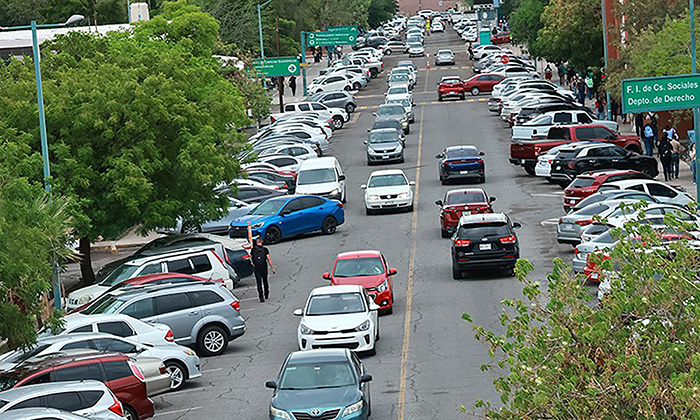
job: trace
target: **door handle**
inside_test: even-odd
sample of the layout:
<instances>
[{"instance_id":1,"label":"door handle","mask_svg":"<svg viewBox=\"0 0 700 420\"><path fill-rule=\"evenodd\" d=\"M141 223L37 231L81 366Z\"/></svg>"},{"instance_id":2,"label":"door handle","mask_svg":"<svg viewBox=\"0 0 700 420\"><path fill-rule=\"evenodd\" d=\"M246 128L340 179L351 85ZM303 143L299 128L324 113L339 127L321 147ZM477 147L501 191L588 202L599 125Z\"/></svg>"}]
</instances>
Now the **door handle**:
<instances>
[{"instance_id":1,"label":"door handle","mask_svg":"<svg viewBox=\"0 0 700 420\"><path fill-rule=\"evenodd\" d=\"M194 316L198 314L198 311L190 311L188 314L188 316Z\"/></svg>"}]
</instances>

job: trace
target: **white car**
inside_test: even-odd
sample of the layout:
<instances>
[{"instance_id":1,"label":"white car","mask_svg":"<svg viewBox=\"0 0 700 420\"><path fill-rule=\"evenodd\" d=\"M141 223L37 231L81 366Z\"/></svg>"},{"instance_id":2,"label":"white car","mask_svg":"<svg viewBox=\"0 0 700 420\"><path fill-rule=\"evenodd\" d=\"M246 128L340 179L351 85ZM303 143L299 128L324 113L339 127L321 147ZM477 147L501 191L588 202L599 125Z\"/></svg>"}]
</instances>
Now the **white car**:
<instances>
[{"instance_id":1,"label":"white car","mask_svg":"<svg viewBox=\"0 0 700 420\"><path fill-rule=\"evenodd\" d=\"M636 190L644 192L659 200L661 203L678 205L679 206L685 206L694 201L688 194L662 182L653 180L637 179L632 180L624 180L607 183L599 188L599 191L616 190Z\"/></svg>"},{"instance_id":2,"label":"white car","mask_svg":"<svg viewBox=\"0 0 700 420\"><path fill-rule=\"evenodd\" d=\"M614 131L618 131L619 126L617 122L604 120L594 120L586 111L579 111L566 110L562 111L553 111L545 113L521 125L514 125L512 128L512 140L530 140L533 135L547 135L551 127L560 124L596 124L603 125Z\"/></svg>"},{"instance_id":3,"label":"white car","mask_svg":"<svg viewBox=\"0 0 700 420\"><path fill-rule=\"evenodd\" d=\"M413 211L413 201L414 199L412 187L416 183L413 181L409 181L403 171L398 169L392 170L382 170L373 172L370 176L367 183L360 187L365 190L364 200L367 214L372 214L374 211L384 209L395 209L404 208L409 212Z\"/></svg>"},{"instance_id":4,"label":"white car","mask_svg":"<svg viewBox=\"0 0 700 420\"><path fill-rule=\"evenodd\" d=\"M311 293L304 308L295 310L293 315L301 317L298 329L298 346L300 350L307 350L326 347L334 347L343 346L357 352L364 352L375 353L375 343L379 335L378 315L379 307L367 294L363 287L359 285L337 285L315 288Z\"/></svg>"},{"instance_id":5,"label":"white car","mask_svg":"<svg viewBox=\"0 0 700 420\"><path fill-rule=\"evenodd\" d=\"M287 144L282 144L276 145L262 151L258 156L277 155L289 155L301 160L305 160L318 157L318 154L314 148L314 147L304 144L292 143Z\"/></svg>"},{"instance_id":6,"label":"white car","mask_svg":"<svg viewBox=\"0 0 700 420\"><path fill-rule=\"evenodd\" d=\"M425 54L425 49L423 45L419 43L409 43L408 53L409 57L424 56Z\"/></svg>"},{"instance_id":7,"label":"white car","mask_svg":"<svg viewBox=\"0 0 700 420\"><path fill-rule=\"evenodd\" d=\"M74 313L68 315L63 318L63 325L59 331L53 331L49 329L45 329L39 332L38 337L39 339L56 335L61 335L77 333L106 333L130 339L142 344L163 345L171 344L175 342L174 336L169 326L157 323L148 323L123 314L103 314L87 315L80 313Z\"/></svg>"},{"instance_id":8,"label":"white car","mask_svg":"<svg viewBox=\"0 0 700 420\"><path fill-rule=\"evenodd\" d=\"M301 164L305 160L293 156L282 154L276 154L274 155L259 156L257 161L263 162L267 162L272 164L280 168L285 171L296 172Z\"/></svg>"},{"instance_id":9,"label":"white car","mask_svg":"<svg viewBox=\"0 0 700 420\"><path fill-rule=\"evenodd\" d=\"M348 91L352 90L352 83L349 77L341 74L332 74L327 76L323 76L316 79L307 87L307 90L312 93L336 91L344 90Z\"/></svg>"},{"instance_id":10,"label":"white car","mask_svg":"<svg viewBox=\"0 0 700 420\"><path fill-rule=\"evenodd\" d=\"M594 142L581 141L583 142L570 143L559 145L545 152L541 155L539 155L535 169L535 176L549 178L551 177L551 164L556 157L560 150L564 149L579 148L585 147L592 144L597 144Z\"/></svg>"},{"instance_id":11,"label":"white car","mask_svg":"<svg viewBox=\"0 0 700 420\"><path fill-rule=\"evenodd\" d=\"M401 85L397 86L393 86L388 89L385 95L385 101L404 99L406 98L410 100L411 103L413 103L413 96L408 85Z\"/></svg>"}]
</instances>

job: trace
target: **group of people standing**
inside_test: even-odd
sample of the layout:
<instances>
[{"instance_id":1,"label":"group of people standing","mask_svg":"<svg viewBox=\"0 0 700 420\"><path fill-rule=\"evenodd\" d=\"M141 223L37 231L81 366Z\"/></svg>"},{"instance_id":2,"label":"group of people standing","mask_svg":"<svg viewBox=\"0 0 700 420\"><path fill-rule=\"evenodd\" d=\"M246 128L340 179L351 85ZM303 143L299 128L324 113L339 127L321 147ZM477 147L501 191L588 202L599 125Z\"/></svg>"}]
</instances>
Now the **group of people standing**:
<instances>
[{"instance_id":1,"label":"group of people standing","mask_svg":"<svg viewBox=\"0 0 700 420\"><path fill-rule=\"evenodd\" d=\"M655 147L662 165L665 182L679 177L680 156L683 150L677 131L670 125L665 125L663 129L659 132L656 113L650 112L637 114L635 117L635 127L638 135L643 141L645 148L645 153L649 156L653 156Z\"/></svg>"}]
</instances>

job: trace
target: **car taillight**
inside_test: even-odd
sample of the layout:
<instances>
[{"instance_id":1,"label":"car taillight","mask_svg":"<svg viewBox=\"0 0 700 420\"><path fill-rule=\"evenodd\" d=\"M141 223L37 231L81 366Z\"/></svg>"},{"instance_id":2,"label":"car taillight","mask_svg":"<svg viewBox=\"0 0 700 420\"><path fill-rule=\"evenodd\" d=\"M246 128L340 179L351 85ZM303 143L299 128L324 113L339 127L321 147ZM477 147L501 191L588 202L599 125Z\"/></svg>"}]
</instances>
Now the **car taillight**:
<instances>
[{"instance_id":1,"label":"car taillight","mask_svg":"<svg viewBox=\"0 0 700 420\"><path fill-rule=\"evenodd\" d=\"M336 206L342 209L343 207L343 206L342 202L338 202L337 201Z\"/></svg>"},{"instance_id":2,"label":"car taillight","mask_svg":"<svg viewBox=\"0 0 700 420\"><path fill-rule=\"evenodd\" d=\"M503 237L499 238L499 241L504 244L511 244L516 242L517 241L516 237L511 235L512 236Z\"/></svg>"},{"instance_id":3,"label":"car taillight","mask_svg":"<svg viewBox=\"0 0 700 420\"><path fill-rule=\"evenodd\" d=\"M232 301L230 305L235 311L240 312L240 302L238 301Z\"/></svg>"},{"instance_id":4,"label":"car taillight","mask_svg":"<svg viewBox=\"0 0 700 420\"><path fill-rule=\"evenodd\" d=\"M270 119L271 117L271 122L273 123L277 120L275 118L271 116Z\"/></svg>"},{"instance_id":5,"label":"car taillight","mask_svg":"<svg viewBox=\"0 0 700 420\"><path fill-rule=\"evenodd\" d=\"M574 169L575 163L574 161L569 161L567 165L568 168L570 169Z\"/></svg>"},{"instance_id":6,"label":"car taillight","mask_svg":"<svg viewBox=\"0 0 700 420\"><path fill-rule=\"evenodd\" d=\"M578 248L579 247L575 247L573 253L576 255L578 255L580 252Z\"/></svg>"},{"instance_id":7,"label":"car taillight","mask_svg":"<svg viewBox=\"0 0 700 420\"><path fill-rule=\"evenodd\" d=\"M558 224L562 224L563 223L563 219L560 218L558 221Z\"/></svg>"},{"instance_id":8,"label":"car taillight","mask_svg":"<svg viewBox=\"0 0 700 420\"><path fill-rule=\"evenodd\" d=\"M552 164L553 160L554 159L548 159L547 163L550 164Z\"/></svg>"},{"instance_id":9,"label":"car taillight","mask_svg":"<svg viewBox=\"0 0 700 420\"><path fill-rule=\"evenodd\" d=\"M121 417L125 417L122 405L117 399L112 396L113 400L113 404L107 409Z\"/></svg>"},{"instance_id":10,"label":"car taillight","mask_svg":"<svg viewBox=\"0 0 700 420\"><path fill-rule=\"evenodd\" d=\"M168 331L165 336L165 340L169 342L173 342L175 341L174 336L172 332L172 330L168 330Z\"/></svg>"},{"instance_id":11,"label":"car taillight","mask_svg":"<svg viewBox=\"0 0 700 420\"><path fill-rule=\"evenodd\" d=\"M454 245L457 246L467 246L472 242L469 240L459 239L455 239L454 241Z\"/></svg>"},{"instance_id":12,"label":"car taillight","mask_svg":"<svg viewBox=\"0 0 700 420\"><path fill-rule=\"evenodd\" d=\"M542 150L540 146L535 146L534 148L534 152L535 156L538 156L541 152Z\"/></svg>"},{"instance_id":13,"label":"car taillight","mask_svg":"<svg viewBox=\"0 0 700 420\"><path fill-rule=\"evenodd\" d=\"M576 221L575 223L580 226L585 226L589 225L593 223L593 220L578 220L580 221Z\"/></svg>"},{"instance_id":14,"label":"car taillight","mask_svg":"<svg viewBox=\"0 0 700 420\"><path fill-rule=\"evenodd\" d=\"M249 254L245 254L242 258L244 260L251 260L251 256Z\"/></svg>"},{"instance_id":15,"label":"car taillight","mask_svg":"<svg viewBox=\"0 0 700 420\"><path fill-rule=\"evenodd\" d=\"M477 162L480 166L484 166L484 161L482 159L478 159Z\"/></svg>"},{"instance_id":16,"label":"car taillight","mask_svg":"<svg viewBox=\"0 0 700 420\"><path fill-rule=\"evenodd\" d=\"M166 368L164 364L162 364L159 366L159 370L160 374L167 374L167 372Z\"/></svg>"},{"instance_id":17,"label":"car taillight","mask_svg":"<svg viewBox=\"0 0 700 420\"><path fill-rule=\"evenodd\" d=\"M144 381L145 381L145 377L141 368L131 361L127 361L130 367L132 372L139 380Z\"/></svg>"}]
</instances>

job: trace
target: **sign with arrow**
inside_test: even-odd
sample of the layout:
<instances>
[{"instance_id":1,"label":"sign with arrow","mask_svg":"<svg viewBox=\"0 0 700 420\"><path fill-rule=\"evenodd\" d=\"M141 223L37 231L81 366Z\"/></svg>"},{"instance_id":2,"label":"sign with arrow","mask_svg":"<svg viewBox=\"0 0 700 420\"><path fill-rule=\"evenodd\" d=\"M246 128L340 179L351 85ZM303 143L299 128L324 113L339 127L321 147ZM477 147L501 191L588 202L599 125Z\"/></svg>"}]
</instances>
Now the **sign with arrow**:
<instances>
[{"instance_id":1,"label":"sign with arrow","mask_svg":"<svg viewBox=\"0 0 700 420\"><path fill-rule=\"evenodd\" d=\"M254 68L267 77L292 76L292 75L297 76L300 74L300 65L298 57L273 57L275 58L257 59L254 64Z\"/></svg>"},{"instance_id":2,"label":"sign with arrow","mask_svg":"<svg viewBox=\"0 0 700 420\"><path fill-rule=\"evenodd\" d=\"M337 27L330 27L327 31L307 32L307 42L309 46L327 46L348 45L352 45L356 44L359 31L357 26L341 26Z\"/></svg>"}]
</instances>

